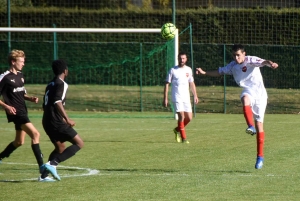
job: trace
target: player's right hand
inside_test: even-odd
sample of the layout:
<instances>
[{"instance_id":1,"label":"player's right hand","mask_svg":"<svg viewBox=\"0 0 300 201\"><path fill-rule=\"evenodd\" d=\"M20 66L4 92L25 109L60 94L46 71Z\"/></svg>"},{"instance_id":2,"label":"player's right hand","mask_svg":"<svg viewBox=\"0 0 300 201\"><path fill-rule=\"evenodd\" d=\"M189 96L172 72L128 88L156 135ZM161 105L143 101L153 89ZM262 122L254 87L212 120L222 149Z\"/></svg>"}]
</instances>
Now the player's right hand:
<instances>
[{"instance_id":1,"label":"player's right hand","mask_svg":"<svg viewBox=\"0 0 300 201\"><path fill-rule=\"evenodd\" d=\"M63 119L66 123L67 124L72 127L73 127L77 124L74 123L76 122L70 119Z\"/></svg>"},{"instance_id":2,"label":"player's right hand","mask_svg":"<svg viewBox=\"0 0 300 201\"><path fill-rule=\"evenodd\" d=\"M6 110L8 114L12 115L16 115L16 109L14 107L8 106L4 109Z\"/></svg>"},{"instance_id":3,"label":"player's right hand","mask_svg":"<svg viewBox=\"0 0 300 201\"><path fill-rule=\"evenodd\" d=\"M164 106L162 107L167 107L168 105L168 100L164 100L162 104Z\"/></svg>"},{"instance_id":4,"label":"player's right hand","mask_svg":"<svg viewBox=\"0 0 300 201\"><path fill-rule=\"evenodd\" d=\"M203 68L196 68L196 74L206 74L206 72L201 69Z\"/></svg>"}]
</instances>

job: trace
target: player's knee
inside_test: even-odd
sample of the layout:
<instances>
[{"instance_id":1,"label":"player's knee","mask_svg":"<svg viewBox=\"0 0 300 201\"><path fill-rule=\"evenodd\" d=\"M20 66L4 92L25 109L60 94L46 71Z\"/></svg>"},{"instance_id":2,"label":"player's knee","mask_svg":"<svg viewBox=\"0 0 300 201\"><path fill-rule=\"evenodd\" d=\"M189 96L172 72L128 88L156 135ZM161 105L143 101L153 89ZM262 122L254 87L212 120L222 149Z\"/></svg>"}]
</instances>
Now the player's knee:
<instances>
[{"instance_id":1,"label":"player's knee","mask_svg":"<svg viewBox=\"0 0 300 201\"><path fill-rule=\"evenodd\" d=\"M77 144L77 145L81 150L84 146L84 142L82 140L78 143Z\"/></svg>"},{"instance_id":2,"label":"player's knee","mask_svg":"<svg viewBox=\"0 0 300 201\"><path fill-rule=\"evenodd\" d=\"M186 115L184 119L185 124L186 123L189 123L192 119L192 115Z\"/></svg>"},{"instance_id":3,"label":"player's knee","mask_svg":"<svg viewBox=\"0 0 300 201\"><path fill-rule=\"evenodd\" d=\"M80 136L78 135L77 135L73 138L73 142L72 143L78 146L81 150L82 147L83 149L84 143Z\"/></svg>"},{"instance_id":4,"label":"player's knee","mask_svg":"<svg viewBox=\"0 0 300 201\"><path fill-rule=\"evenodd\" d=\"M14 143L13 143L15 147L19 147L23 145L24 143L24 141L14 141Z\"/></svg>"},{"instance_id":5,"label":"player's knee","mask_svg":"<svg viewBox=\"0 0 300 201\"><path fill-rule=\"evenodd\" d=\"M66 149L66 147L65 143L62 143L58 141L55 143L54 142L55 150L56 152L60 154L61 153Z\"/></svg>"},{"instance_id":6,"label":"player's knee","mask_svg":"<svg viewBox=\"0 0 300 201\"><path fill-rule=\"evenodd\" d=\"M38 144L39 142L40 137L40 133L38 131L34 131L30 136L32 140L33 145L34 144Z\"/></svg>"},{"instance_id":7,"label":"player's knee","mask_svg":"<svg viewBox=\"0 0 300 201\"><path fill-rule=\"evenodd\" d=\"M241 99L241 101L243 105L244 106L248 106L249 105L250 107L251 103L251 100L249 96L248 95L244 95Z\"/></svg>"},{"instance_id":8,"label":"player's knee","mask_svg":"<svg viewBox=\"0 0 300 201\"><path fill-rule=\"evenodd\" d=\"M64 148L59 148L55 149L56 152L60 154L64 152L63 151L66 149Z\"/></svg>"},{"instance_id":9,"label":"player's knee","mask_svg":"<svg viewBox=\"0 0 300 201\"><path fill-rule=\"evenodd\" d=\"M40 138L40 134L37 130L35 133L36 137Z\"/></svg>"}]
</instances>

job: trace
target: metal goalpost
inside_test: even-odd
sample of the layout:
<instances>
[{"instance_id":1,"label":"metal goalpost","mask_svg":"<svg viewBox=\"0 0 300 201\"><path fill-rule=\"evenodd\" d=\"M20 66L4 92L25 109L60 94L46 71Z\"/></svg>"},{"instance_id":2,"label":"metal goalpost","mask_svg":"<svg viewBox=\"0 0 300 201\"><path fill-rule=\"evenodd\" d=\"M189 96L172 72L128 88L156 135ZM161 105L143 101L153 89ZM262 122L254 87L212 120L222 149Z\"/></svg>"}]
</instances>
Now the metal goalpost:
<instances>
[{"instance_id":1,"label":"metal goalpost","mask_svg":"<svg viewBox=\"0 0 300 201\"><path fill-rule=\"evenodd\" d=\"M17 27L0 27L0 32L5 32L9 33L14 32L29 32L60 33L159 33L160 35L161 29L159 28L55 28L39 28ZM174 66L178 65L178 62L177 57L179 53L179 33L178 29L175 30L174 45L173 64ZM174 117L177 121L178 117L175 111L174 113L173 106L172 108L174 115ZM10 40L10 37L7 39Z\"/></svg>"}]
</instances>

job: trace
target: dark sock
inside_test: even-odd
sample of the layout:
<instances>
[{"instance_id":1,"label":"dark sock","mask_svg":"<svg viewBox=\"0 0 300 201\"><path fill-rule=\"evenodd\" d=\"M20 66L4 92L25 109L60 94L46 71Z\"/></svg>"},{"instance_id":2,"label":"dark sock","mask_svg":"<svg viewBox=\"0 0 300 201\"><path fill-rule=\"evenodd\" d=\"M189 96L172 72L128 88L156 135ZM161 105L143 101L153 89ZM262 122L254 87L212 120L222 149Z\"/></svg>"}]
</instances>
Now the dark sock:
<instances>
[{"instance_id":1,"label":"dark sock","mask_svg":"<svg viewBox=\"0 0 300 201\"><path fill-rule=\"evenodd\" d=\"M42 180L43 179L47 177L49 174L47 170L44 170L42 174L41 175Z\"/></svg>"},{"instance_id":2,"label":"dark sock","mask_svg":"<svg viewBox=\"0 0 300 201\"><path fill-rule=\"evenodd\" d=\"M80 149L80 147L76 145L72 144L74 145L72 145L68 147L60 154L55 159L51 161L50 160L50 165L52 161L55 163L56 162L57 164L66 160L70 158L76 154L76 151L77 153Z\"/></svg>"},{"instance_id":3,"label":"dark sock","mask_svg":"<svg viewBox=\"0 0 300 201\"><path fill-rule=\"evenodd\" d=\"M39 144L32 144L31 146L34 153L36 159L39 166L39 167L43 165L43 156L40 149Z\"/></svg>"},{"instance_id":4,"label":"dark sock","mask_svg":"<svg viewBox=\"0 0 300 201\"><path fill-rule=\"evenodd\" d=\"M12 141L3 151L3 152L0 153L0 160L6 157L9 157L12 152L16 149L18 148L14 146Z\"/></svg>"},{"instance_id":5,"label":"dark sock","mask_svg":"<svg viewBox=\"0 0 300 201\"><path fill-rule=\"evenodd\" d=\"M50 161L57 157L59 154L56 150L53 150L49 156L48 161Z\"/></svg>"},{"instance_id":6,"label":"dark sock","mask_svg":"<svg viewBox=\"0 0 300 201\"><path fill-rule=\"evenodd\" d=\"M50 161L50 165L52 165L57 166L58 164L58 163L55 159Z\"/></svg>"}]
</instances>

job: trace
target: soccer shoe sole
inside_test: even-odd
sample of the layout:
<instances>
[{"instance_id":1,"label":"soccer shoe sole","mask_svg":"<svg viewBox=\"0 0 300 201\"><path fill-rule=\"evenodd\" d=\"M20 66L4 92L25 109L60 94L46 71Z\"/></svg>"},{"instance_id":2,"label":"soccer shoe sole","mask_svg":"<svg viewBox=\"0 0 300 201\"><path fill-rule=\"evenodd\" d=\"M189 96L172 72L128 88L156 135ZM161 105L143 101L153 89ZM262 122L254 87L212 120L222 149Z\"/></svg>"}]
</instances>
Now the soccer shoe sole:
<instances>
[{"instance_id":1,"label":"soccer shoe sole","mask_svg":"<svg viewBox=\"0 0 300 201\"><path fill-rule=\"evenodd\" d=\"M49 177L45 177L44 179L40 177L38 179L39 182L53 182L57 181Z\"/></svg>"},{"instance_id":2,"label":"soccer shoe sole","mask_svg":"<svg viewBox=\"0 0 300 201\"><path fill-rule=\"evenodd\" d=\"M254 131L251 129L247 128L245 132L248 134L253 135L257 134L256 133L256 131Z\"/></svg>"}]
</instances>

